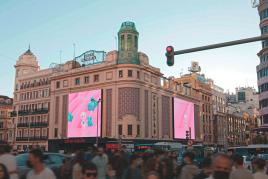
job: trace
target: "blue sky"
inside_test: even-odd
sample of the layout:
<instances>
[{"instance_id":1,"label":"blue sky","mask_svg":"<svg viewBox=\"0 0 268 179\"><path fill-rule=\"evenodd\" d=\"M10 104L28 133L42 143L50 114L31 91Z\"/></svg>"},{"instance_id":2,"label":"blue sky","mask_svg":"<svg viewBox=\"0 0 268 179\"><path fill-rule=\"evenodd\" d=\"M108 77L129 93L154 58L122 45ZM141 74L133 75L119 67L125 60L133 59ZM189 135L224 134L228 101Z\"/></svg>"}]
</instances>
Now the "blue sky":
<instances>
[{"instance_id":1,"label":"blue sky","mask_svg":"<svg viewBox=\"0 0 268 179\"><path fill-rule=\"evenodd\" d=\"M189 0L185 1L181 0L137 0L133 1L119 0L110 1L106 0L48 0L44 1L30 0L0 0L0 7L0 94L13 97L14 76L15 72L14 67L16 61L21 54L26 51L30 42L32 51L38 58L41 68L48 68L52 62L60 63L60 51L62 51L62 62L69 60L73 57L73 43L76 43L76 56L90 49L109 51L116 49L116 43L115 38L122 22L127 21L134 21L139 32L139 50L147 54L150 60L150 64L161 69L165 76L179 76L181 72L186 74L192 60L199 61L202 71L208 77L214 79L215 83L227 90L234 91L235 87L242 86L252 86L257 87L256 66L260 62L256 54L261 48L260 42L182 55L175 58L175 64L172 68L167 66L164 54L166 45L173 45L176 50L211 44L221 42L260 35L258 9L253 9L249 0Z\"/></svg>"}]
</instances>

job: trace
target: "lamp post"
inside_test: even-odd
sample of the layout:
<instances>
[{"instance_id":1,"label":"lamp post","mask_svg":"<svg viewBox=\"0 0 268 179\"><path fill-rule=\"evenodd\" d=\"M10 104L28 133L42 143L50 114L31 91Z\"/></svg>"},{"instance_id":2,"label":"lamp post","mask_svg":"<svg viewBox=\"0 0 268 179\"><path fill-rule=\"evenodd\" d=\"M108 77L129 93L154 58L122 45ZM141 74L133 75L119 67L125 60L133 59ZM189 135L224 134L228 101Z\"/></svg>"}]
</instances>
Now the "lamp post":
<instances>
[{"instance_id":1,"label":"lamp post","mask_svg":"<svg viewBox=\"0 0 268 179\"><path fill-rule=\"evenodd\" d=\"M96 147L98 147L98 138L99 138L98 134L99 130L98 132L99 125L98 123L99 117L98 119L99 114L98 116L99 108L99 102L103 101L102 100L101 97L97 102L97 130L96 143Z\"/></svg>"}]
</instances>

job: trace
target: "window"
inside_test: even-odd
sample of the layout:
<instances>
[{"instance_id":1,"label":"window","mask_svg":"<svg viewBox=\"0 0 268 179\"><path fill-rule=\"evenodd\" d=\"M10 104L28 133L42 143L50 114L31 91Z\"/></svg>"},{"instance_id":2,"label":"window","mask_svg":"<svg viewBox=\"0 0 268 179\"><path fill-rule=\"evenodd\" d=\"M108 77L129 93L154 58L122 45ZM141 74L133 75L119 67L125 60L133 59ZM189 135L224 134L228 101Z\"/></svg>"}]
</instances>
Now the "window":
<instances>
[{"instance_id":1,"label":"window","mask_svg":"<svg viewBox=\"0 0 268 179\"><path fill-rule=\"evenodd\" d=\"M132 40L132 35L128 34L127 37L127 50L131 50Z\"/></svg>"},{"instance_id":2,"label":"window","mask_svg":"<svg viewBox=\"0 0 268 179\"><path fill-rule=\"evenodd\" d=\"M128 77L132 77L132 70L128 70Z\"/></svg>"},{"instance_id":3,"label":"window","mask_svg":"<svg viewBox=\"0 0 268 179\"><path fill-rule=\"evenodd\" d=\"M122 78L123 76L123 71L121 70L119 70L119 78Z\"/></svg>"},{"instance_id":4,"label":"window","mask_svg":"<svg viewBox=\"0 0 268 179\"><path fill-rule=\"evenodd\" d=\"M84 79L84 83L87 84L89 83L89 76L85 76Z\"/></svg>"},{"instance_id":5,"label":"window","mask_svg":"<svg viewBox=\"0 0 268 179\"><path fill-rule=\"evenodd\" d=\"M118 134L121 135L122 135L122 125L118 125Z\"/></svg>"},{"instance_id":6,"label":"window","mask_svg":"<svg viewBox=\"0 0 268 179\"><path fill-rule=\"evenodd\" d=\"M137 71L137 78L140 79L140 71Z\"/></svg>"},{"instance_id":7,"label":"window","mask_svg":"<svg viewBox=\"0 0 268 179\"><path fill-rule=\"evenodd\" d=\"M135 48L138 48L138 38L139 37L135 36Z\"/></svg>"},{"instance_id":8,"label":"window","mask_svg":"<svg viewBox=\"0 0 268 179\"><path fill-rule=\"evenodd\" d=\"M98 82L99 80L99 75L94 75L94 82Z\"/></svg>"},{"instance_id":9,"label":"window","mask_svg":"<svg viewBox=\"0 0 268 179\"><path fill-rule=\"evenodd\" d=\"M75 78L75 85L80 85L80 78Z\"/></svg>"},{"instance_id":10,"label":"window","mask_svg":"<svg viewBox=\"0 0 268 179\"><path fill-rule=\"evenodd\" d=\"M58 136L58 128L55 128L54 131L54 138L57 138Z\"/></svg>"},{"instance_id":11,"label":"window","mask_svg":"<svg viewBox=\"0 0 268 179\"><path fill-rule=\"evenodd\" d=\"M132 135L132 125L128 125L128 135Z\"/></svg>"},{"instance_id":12,"label":"window","mask_svg":"<svg viewBox=\"0 0 268 179\"><path fill-rule=\"evenodd\" d=\"M122 51L123 49L124 51L124 44L125 42L124 35L121 35L120 47Z\"/></svg>"},{"instance_id":13,"label":"window","mask_svg":"<svg viewBox=\"0 0 268 179\"><path fill-rule=\"evenodd\" d=\"M57 81L56 84L56 88L60 88L60 81Z\"/></svg>"},{"instance_id":14,"label":"window","mask_svg":"<svg viewBox=\"0 0 268 179\"><path fill-rule=\"evenodd\" d=\"M137 125L137 136L141 135L140 134L140 125Z\"/></svg>"},{"instance_id":15,"label":"window","mask_svg":"<svg viewBox=\"0 0 268 179\"><path fill-rule=\"evenodd\" d=\"M63 81L63 86L66 87L68 87L68 81L66 80Z\"/></svg>"},{"instance_id":16,"label":"window","mask_svg":"<svg viewBox=\"0 0 268 179\"><path fill-rule=\"evenodd\" d=\"M264 10L260 12L260 20L262 20L267 17L268 17L268 9L264 9Z\"/></svg>"}]
</instances>

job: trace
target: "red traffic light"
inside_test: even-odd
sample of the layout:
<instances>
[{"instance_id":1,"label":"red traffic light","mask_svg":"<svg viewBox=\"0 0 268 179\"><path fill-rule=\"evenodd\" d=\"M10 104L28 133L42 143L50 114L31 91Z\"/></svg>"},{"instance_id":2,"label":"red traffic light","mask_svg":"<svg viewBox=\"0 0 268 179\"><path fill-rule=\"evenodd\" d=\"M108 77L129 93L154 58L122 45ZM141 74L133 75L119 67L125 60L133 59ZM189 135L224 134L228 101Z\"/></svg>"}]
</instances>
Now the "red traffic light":
<instances>
[{"instance_id":1,"label":"red traffic light","mask_svg":"<svg viewBox=\"0 0 268 179\"><path fill-rule=\"evenodd\" d=\"M174 64L174 50L173 46L167 46L166 49L167 64L169 66L173 66Z\"/></svg>"},{"instance_id":2,"label":"red traffic light","mask_svg":"<svg viewBox=\"0 0 268 179\"><path fill-rule=\"evenodd\" d=\"M171 46L170 46L166 47L167 54L168 53L172 53L174 50L175 49Z\"/></svg>"}]
</instances>

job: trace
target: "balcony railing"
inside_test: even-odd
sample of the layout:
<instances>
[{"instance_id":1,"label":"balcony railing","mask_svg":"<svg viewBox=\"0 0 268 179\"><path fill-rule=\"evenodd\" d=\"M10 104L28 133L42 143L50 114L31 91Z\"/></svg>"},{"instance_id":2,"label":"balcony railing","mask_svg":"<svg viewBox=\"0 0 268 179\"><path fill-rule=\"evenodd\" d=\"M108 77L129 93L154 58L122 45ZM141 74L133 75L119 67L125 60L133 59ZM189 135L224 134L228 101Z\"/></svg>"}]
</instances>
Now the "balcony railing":
<instances>
[{"instance_id":1,"label":"balcony railing","mask_svg":"<svg viewBox=\"0 0 268 179\"><path fill-rule=\"evenodd\" d=\"M16 137L16 141L28 141L28 137Z\"/></svg>"},{"instance_id":2,"label":"balcony railing","mask_svg":"<svg viewBox=\"0 0 268 179\"><path fill-rule=\"evenodd\" d=\"M46 140L49 138L46 136L31 136L33 137L29 137L30 142L31 141L42 140Z\"/></svg>"},{"instance_id":3,"label":"balcony railing","mask_svg":"<svg viewBox=\"0 0 268 179\"><path fill-rule=\"evenodd\" d=\"M12 111L10 114L10 117L16 117L17 116L17 112L16 111Z\"/></svg>"},{"instance_id":4,"label":"balcony railing","mask_svg":"<svg viewBox=\"0 0 268 179\"><path fill-rule=\"evenodd\" d=\"M48 122L33 122L35 123L30 123L30 127L34 128L37 127L47 127L48 126Z\"/></svg>"},{"instance_id":5,"label":"balcony railing","mask_svg":"<svg viewBox=\"0 0 268 179\"><path fill-rule=\"evenodd\" d=\"M35 141L42 140L46 140L49 138L46 136L33 136L29 137L16 137L16 141Z\"/></svg>"},{"instance_id":6,"label":"balcony railing","mask_svg":"<svg viewBox=\"0 0 268 179\"><path fill-rule=\"evenodd\" d=\"M18 122L17 127L29 127L28 123L19 123Z\"/></svg>"},{"instance_id":7,"label":"balcony railing","mask_svg":"<svg viewBox=\"0 0 268 179\"><path fill-rule=\"evenodd\" d=\"M45 114L49 112L48 108L41 108L43 109L29 110L22 110L18 111L18 115L21 116L29 115L40 114Z\"/></svg>"}]
</instances>

